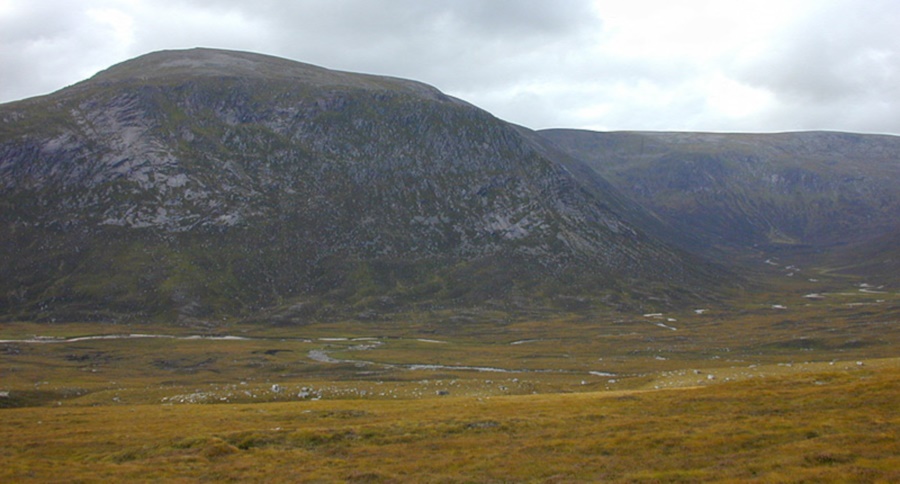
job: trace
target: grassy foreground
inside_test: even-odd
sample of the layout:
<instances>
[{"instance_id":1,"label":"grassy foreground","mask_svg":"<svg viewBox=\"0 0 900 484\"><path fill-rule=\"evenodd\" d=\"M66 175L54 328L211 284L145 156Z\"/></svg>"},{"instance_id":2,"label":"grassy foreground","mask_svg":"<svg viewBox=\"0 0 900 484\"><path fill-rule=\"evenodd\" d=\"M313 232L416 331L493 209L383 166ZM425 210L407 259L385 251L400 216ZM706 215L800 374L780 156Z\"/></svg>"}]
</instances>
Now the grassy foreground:
<instances>
[{"instance_id":1,"label":"grassy foreground","mask_svg":"<svg viewBox=\"0 0 900 484\"><path fill-rule=\"evenodd\" d=\"M744 482L900 482L900 415L896 407L900 393L900 366L896 360L881 360L850 368L748 380L675 390L575 393L489 397L449 397L412 400L326 400L283 403L199 405L133 405L82 407L41 407L6 409L0 413L0 482L194 481L337 482L570 482L574 481L649 482L739 481Z\"/></svg>"},{"instance_id":2,"label":"grassy foreground","mask_svg":"<svg viewBox=\"0 0 900 484\"><path fill-rule=\"evenodd\" d=\"M224 324L212 327L130 325L3 323L0 334L0 483L13 482L696 482L900 482L900 292L861 281L815 277L802 280L784 275L778 290L722 304L667 314L569 314L553 312L516 317L495 310L399 315L374 321L343 321L299 326Z\"/></svg>"}]
</instances>

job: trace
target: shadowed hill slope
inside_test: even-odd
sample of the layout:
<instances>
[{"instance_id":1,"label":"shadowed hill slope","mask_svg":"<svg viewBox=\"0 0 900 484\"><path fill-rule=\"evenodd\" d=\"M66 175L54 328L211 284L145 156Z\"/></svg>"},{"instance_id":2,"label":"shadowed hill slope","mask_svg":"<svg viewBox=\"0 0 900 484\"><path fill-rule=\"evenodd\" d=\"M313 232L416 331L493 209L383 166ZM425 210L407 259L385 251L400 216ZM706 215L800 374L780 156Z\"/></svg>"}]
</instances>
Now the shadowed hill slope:
<instances>
[{"instance_id":1,"label":"shadowed hill slope","mask_svg":"<svg viewBox=\"0 0 900 484\"><path fill-rule=\"evenodd\" d=\"M896 235L900 226L900 137L830 132L759 134L667 133L655 132L595 132L572 130L546 130L539 133L570 155L585 162L611 183L682 233L691 234L701 251L713 248L768 251L800 248L809 254L819 254L843 267L866 266L869 273L900 255Z\"/></svg>"}]
</instances>

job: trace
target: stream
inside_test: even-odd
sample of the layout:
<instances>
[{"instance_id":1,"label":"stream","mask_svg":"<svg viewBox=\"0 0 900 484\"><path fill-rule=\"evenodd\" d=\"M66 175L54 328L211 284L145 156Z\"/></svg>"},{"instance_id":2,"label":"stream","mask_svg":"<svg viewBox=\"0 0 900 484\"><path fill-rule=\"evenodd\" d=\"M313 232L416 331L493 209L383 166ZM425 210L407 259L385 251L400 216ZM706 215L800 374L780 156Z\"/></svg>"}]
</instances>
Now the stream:
<instances>
[{"instance_id":1,"label":"stream","mask_svg":"<svg viewBox=\"0 0 900 484\"><path fill-rule=\"evenodd\" d=\"M515 374L526 373L545 373L574 374L585 373L595 376L617 376L613 373L598 371L579 372L581 371L557 369L511 369L492 367L457 365L419 364L400 364L378 363L363 360L349 359L337 359L330 356L330 351L323 349L312 349L307 354L308 358L317 362L329 364L352 364L358 366L378 365L387 368L398 368L410 370L440 370L485 372ZM263 341L272 340L310 343L314 340L303 338L264 338L227 335L210 336L204 335L193 335L181 336L158 334L119 334L115 335L100 335L69 337L57 337L37 336L21 339L0 339L0 344L59 344L90 341L136 339L208 340L213 341ZM367 350L385 344L373 338L350 339L346 338L318 338L319 341L333 342L342 341L373 341L374 344L350 346L341 350ZM442 341L431 340L417 340L428 343L446 343ZM535 340L522 340L511 344L520 344Z\"/></svg>"}]
</instances>

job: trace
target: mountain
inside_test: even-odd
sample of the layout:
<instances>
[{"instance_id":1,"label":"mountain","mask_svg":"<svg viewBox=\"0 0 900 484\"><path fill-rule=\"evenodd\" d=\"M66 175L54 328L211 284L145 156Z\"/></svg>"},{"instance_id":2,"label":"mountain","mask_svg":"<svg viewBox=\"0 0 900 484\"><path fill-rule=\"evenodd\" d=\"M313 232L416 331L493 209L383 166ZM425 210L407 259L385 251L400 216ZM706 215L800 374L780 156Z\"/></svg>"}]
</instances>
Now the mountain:
<instances>
[{"instance_id":1,"label":"mountain","mask_svg":"<svg viewBox=\"0 0 900 484\"><path fill-rule=\"evenodd\" d=\"M341 308L365 312L412 305L427 307L497 301L533 304L586 300L586 304L653 306L697 298L720 286L728 274L655 238L651 226L630 220L652 220L584 165L546 145L535 135L426 85L406 80L334 71L264 55L206 49L152 53L118 65L51 95L0 105L0 293L4 296L1 311L6 319L63 320L163 319L199 322L238 316L294 323Z\"/></svg>"},{"instance_id":2,"label":"mountain","mask_svg":"<svg viewBox=\"0 0 900 484\"><path fill-rule=\"evenodd\" d=\"M812 260L861 274L895 277L900 255L900 137L833 132L806 132L767 134L733 134L641 132L596 132L573 130L546 130L539 133L566 153L585 162L614 185L684 235L681 245L709 253L719 248L726 254L775 253L787 251L814 256Z\"/></svg>"}]
</instances>

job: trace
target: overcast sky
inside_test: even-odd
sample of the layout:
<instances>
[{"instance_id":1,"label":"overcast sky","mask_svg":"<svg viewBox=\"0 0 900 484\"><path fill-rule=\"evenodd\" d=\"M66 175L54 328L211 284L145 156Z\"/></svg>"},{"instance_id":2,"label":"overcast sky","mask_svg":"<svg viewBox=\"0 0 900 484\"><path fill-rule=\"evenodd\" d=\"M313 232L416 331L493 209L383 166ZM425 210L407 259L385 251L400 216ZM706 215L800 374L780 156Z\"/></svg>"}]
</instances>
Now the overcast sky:
<instances>
[{"instance_id":1,"label":"overcast sky","mask_svg":"<svg viewBox=\"0 0 900 484\"><path fill-rule=\"evenodd\" d=\"M900 0L291 0L0 0L0 103L48 93L88 77L113 64L153 51L201 46L258 52L343 70L396 76L423 81L510 121L533 128L565 127L601 130L780 131L819 129L900 134Z\"/></svg>"}]
</instances>

